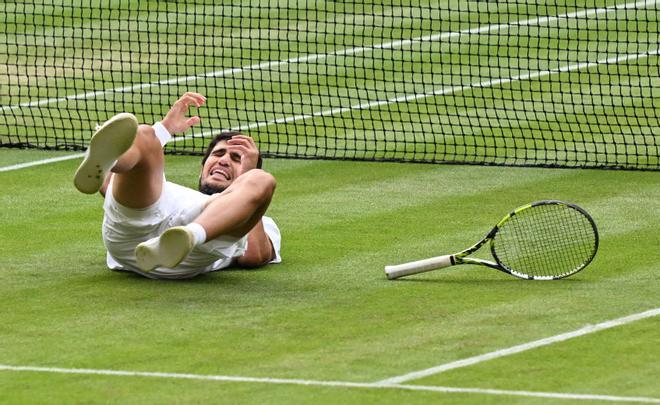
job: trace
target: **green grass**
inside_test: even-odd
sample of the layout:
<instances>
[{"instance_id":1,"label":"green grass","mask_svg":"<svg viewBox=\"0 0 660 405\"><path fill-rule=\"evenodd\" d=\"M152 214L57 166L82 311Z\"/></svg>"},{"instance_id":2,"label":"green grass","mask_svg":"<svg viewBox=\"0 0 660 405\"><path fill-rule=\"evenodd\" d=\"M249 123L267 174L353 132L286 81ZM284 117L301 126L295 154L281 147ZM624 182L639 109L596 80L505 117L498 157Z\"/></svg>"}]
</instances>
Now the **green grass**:
<instances>
[{"instance_id":1,"label":"green grass","mask_svg":"<svg viewBox=\"0 0 660 405\"><path fill-rule=\"evenodd\" d=\"M283 233L283 263L254 271L223 271L182 282L154 281L106 270L100 232L102 199L78 194L70 183L77 160L1 173L0 218L2 261L0 301L4 317L0 327L0 365L101 369L368 383L551 336L658 307L657 263L660 198L656 173L584 170L564 170L287 160L269 159L265 167L278 178L278 189L269 212L277 221ZM549 346L414 381L409 384L660 398L657 381L660 376L657 317ZM174 402L364 403L493 402L546 403L549 399L478 394L455 394L368 388L327 387L109 376L0 371L0 390L6 403L151 403ZM463 265L394 282L384 279L383 265L452 252L475 242L507 212L519 205L548 197L579 203L593 215L601 234L601 249L590 267L568 279L556 282L525 282L488 269ZM168 179L193 187L199 159L169 156L167 160ZM0 149L0 167L34 159L33 152Z\"/></svg>"},{"instance_id":2,"label":"green grass","mask_svg":"<svg viewBox=\"0 0 660 405\"><path fill-rule=\"evenodd\" d=\"M371 383L574 330L658 307L660 200L657 172L640 172L268 159L265 166L279 181L270 212L282 230L284 263L253 271L221 271L184 282L154 281L106 269L101 233L102 199L78 194L71 185L76 159L0 173L0 369L3 365L311 380L312 385L0 370L0 403L466 403L567 403L563 400L509 394L429 392L398 388L322 386L327 381ZM517 165L609 166L658 170L658 143L658 9L650 6L531 25L493 26L625 3L606 0L536 2L388 1L351 2L270 0L169 2L124 0L65 0L53 2L4 2L0 12L0 144L35 144L51 148L79 148L86 144L94 126L117 112L134 112L143 123L159 120L182 91L198 91L209 97L194 134L251 124L250 132L265 153L284 156ZM657 317L405 383L424 386L660 398L660 350ZM600 250L594 262L581 273L558 282L525 282L490 269L462 266L394 281L386 280L382 266L458 251L475 242L511 209L539 199L561 199L580 204L592 214L600 229ZM194 187L199 158L167 156L167 177L178 183ZM489 26L488 32L333 55L337 51ZM0 149L0 168L63 153ZM207 139L193 138L167 146L169 151L201 152ZM235 72L225 70L315 54L321 57L300 63L283 63ZM605 59L626 54L637 59L605 63ZM96 91L102 92L61 101L49 100ZM179 82L157 82L198 75ZM265 123L287 117L286 123Z\"/></svg>"}]
</instances>

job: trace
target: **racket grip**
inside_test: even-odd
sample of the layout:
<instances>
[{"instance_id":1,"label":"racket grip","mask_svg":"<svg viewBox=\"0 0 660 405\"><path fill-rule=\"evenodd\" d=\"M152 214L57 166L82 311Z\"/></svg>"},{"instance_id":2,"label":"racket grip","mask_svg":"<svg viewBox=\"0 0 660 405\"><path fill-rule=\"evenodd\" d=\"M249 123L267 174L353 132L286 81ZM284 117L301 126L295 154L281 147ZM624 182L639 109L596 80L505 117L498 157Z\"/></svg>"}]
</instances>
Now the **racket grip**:
<instances>
[{"instance_id":1,"label":"racket grip","mask_svg":"<svg viewBox=\"0 0 660 405\"><path fill-rule=\"evenodd\" d=\"M446 267L453 265L452 260L452 255L445 255L397 265L387 266L385 268L385 273L390 280L409 275L416 274L433 270Z\"/></svg>"}]
</instances>

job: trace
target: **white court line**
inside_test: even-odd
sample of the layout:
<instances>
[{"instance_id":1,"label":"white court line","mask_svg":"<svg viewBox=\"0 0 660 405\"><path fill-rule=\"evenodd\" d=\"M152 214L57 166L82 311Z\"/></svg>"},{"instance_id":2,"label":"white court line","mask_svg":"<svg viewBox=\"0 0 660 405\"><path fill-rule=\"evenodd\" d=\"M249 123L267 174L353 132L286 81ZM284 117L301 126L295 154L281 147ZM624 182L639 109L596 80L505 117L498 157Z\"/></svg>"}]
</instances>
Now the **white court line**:
<instances>
[{"instance_id":1,"label":"white court line","mask_svg":"<svg viewBox=\"0 0 660 405\"><path fill-rule=\"evenodd\" d=\"M508 348L448 363L422 370L386 379L375 383L376 384L390 385L397 384L438 374L446 371L473 365L486 361L514 354L559 342L582 336L618 326L624 325L635 321L660 315L660 308L656 308L651 310L612 320L593 325L588 325L580 329Z\"/></svg>"},{"instance_id":2,"label":"white court line","mask_svg":"<svg viewBox=\"0 0 660 405\"><path fill-rule=\"evenodd\" d=\"M15 372L34 372L64 374L93 375L131 377L141 377L250 383L279 384L352 388L385 389L396 389L416 391L425 391L449 393L514 396L582 400L652 403L660 403L660 398L620 396L591 394L558 393L531 391L523 391L492 389L412 385L405 385L400 383L411 379L430 375L427 369L425 375L413 373L407 375L418 374L413 377L405 379L401 376L373 383L363 383L339 381L327 381L296 379L252 377L155 372L96 369L87 369L31 366L20 366L0 364L0 371ZM590 326L571 332L479 356L437 367L432 370L441 368L450 369L476 364L482 361L515 353L607 329L655 316L660 315L660 308L654 309Z\"/></svg>"},{"instance_id":3,"label":"white court line","mask_svg":"<svg viewBox=\"0 0 660 405\"><path fill-rule=\"evenodd\" d=\"M427 391L449 393L466 393L488 395L503 395L529 397L547 398L573 400L583 400L602 401L623 402L648 403L660 403L660 398L644 397L635 397L588 394L558 393L531 391L523 391L473 388L460 388L437 386L398 385L397 385L385 386L390 387L418 391Z\"/></svg>"},{"instance_id":4,"label":"white court line","mask_svg":"<svg viewBox=\"0 0 660 405\"><path fill-rule=\"evenodd\" d=\"M395 390L424 391L447 393L487 395L514 396L562 399L649 403L660 403L660 398L620 396L589 394L559 393L492 389L406 385L397 384L385 385L373 383L361 383L337 381L324 381L299 379L265 378L213 375L209 375L174 373L152 372L94 369L81 369L46 367L0 365L0 371L15 372L34 372L64 374L113 376L195 380L270 384L348 388L383 389Z\"/></svg>"},{"instance_id":5,"label":"white court line","mask_svg":"<svg viewBox=\"0 0 660 405\"><path fill-rule=\"evenodd\" d=\"M57 162L79 158L83 157L85 153L77 153L79 154L68 155L59 157L51 158L35 161L19 164L12 165L8 166L0 167L0 172L4 172L8 171L17 170L25 168Z\"/></svg>"},{"instance_id":6,"label":"white court line","mask_svg":"<svg viewBox=\"0 0 660 405\"><path fill-rule=\"evenodd\" d=\"M21 103L16 105L0 107L1 111L52 104L73 100L94 98L112 93L125 93L165 85L186 83L210 78L231 76L249 71L267 69L285 65L317 61L336 56L349 56L373 51L379 49L393 49L425 42L440 41L464 35L480 34L503 30L518 26L530 26L547 24L561 19L578 18L587 18L615 11L650 7L660 1L660 0L640 0L640 1L611 6L604 8L588 9L550 17L540 17L503 24L494 24L458 31L418 37L406 40L400 40L368 46L349 48L323 54L315 54L291 58L285 60L264 62L241 67L209 72L198 75L173 78L160 81L85 93Z\"/></svg>"}]
</instances>

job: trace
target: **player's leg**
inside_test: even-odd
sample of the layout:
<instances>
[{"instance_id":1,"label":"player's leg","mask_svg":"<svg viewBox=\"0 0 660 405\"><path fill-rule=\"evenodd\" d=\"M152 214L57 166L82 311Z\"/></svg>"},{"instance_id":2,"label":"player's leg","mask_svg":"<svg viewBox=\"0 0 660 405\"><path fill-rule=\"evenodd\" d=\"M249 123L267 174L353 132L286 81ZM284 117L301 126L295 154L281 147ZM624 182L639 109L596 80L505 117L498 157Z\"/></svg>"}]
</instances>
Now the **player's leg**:
<instances>
[{"instance_id":1,"label":"player's leg","mask_svg":"<svg viewBox=\"0 0 660 405\"><path fill-rule=\"evenodd\" d=\"M161 195L164 179L164 154L160 140L156 137L154 129L147 125L140 125L132 145L125 153L121 155L112 169L112 195L117 202L129 208L145 208L157 202Z\"/></svg>"},{"instance_id":2,"label":"player's leg","mask_svg":"<svg viewBox=\"0 0 660 405\"><path fill-rule=\"evenodd\" d=\"M184 259L196 245L223 235L227 235L240 238L246 235L261 219L268 207L275 189L276 182L273 176L259 169L254 169L237 178L224 192L214 195L194 222L203 228L205 235L205 239L201 240L186 226L170 228L159 237L140 244L136 249L136 256L139 267L143 270L148 272L159 266L174 268Z\"/></svg>"},{"instance_id":3,"label":"player's leg","mask_svg":"<svg viewBox=\"0 0 660 405\"><path fill-rule=\"evenodd\" d=\"M194 221L202 226L206 232L208 241L222 235L228 235L238 237L245 236L258 222L265 213L271 201L276 186L276 182L273 176L266 172L258 169L254 169L237 178L224 192L213 196L209 201L203 211Z\"/></svg>"},{"instance_id":4,"label":"player's leg","mask_svg":"<svg viewBox=\"0 0 660 405\"><path fill-rule=\"evenodd\" d=\"M146 125L138 125L136 118L131 114L123 113L115 116L99 127L91 139L85 158L74 176L74 184L81 192L91 194L99 191L104 194L111 175L113 179L113 196L118 203L130 208L143 208L155 203L158 199L162 190L164 163L164 159L161 142L156 136L153 127Z\"/></svg>"}]
</instances>

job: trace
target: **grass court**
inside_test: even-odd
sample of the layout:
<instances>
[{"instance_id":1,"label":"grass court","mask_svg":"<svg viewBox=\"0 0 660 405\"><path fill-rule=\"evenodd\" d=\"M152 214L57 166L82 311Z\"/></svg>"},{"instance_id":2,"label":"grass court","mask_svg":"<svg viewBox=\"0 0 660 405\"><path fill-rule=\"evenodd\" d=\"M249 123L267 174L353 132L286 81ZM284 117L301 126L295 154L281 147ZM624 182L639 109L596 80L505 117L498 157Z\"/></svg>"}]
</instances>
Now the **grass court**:
<instances>
[{"instance_id":1,"label":"grass court","mask_svg":"<svg viewBox=\"0 0 660 405\"><path fill-rule=\"evenodd\" d=\"M253 271L223 270L186 281L155 281L107 270L101 236L102 198L77 193L71 179L80 159L70 152L0 148L0 403L420 403L545 403L619 402L660 403L660 277L660 189L658 185L658 2L571 1L507 2L404 1L380 2L276 2L205 2L187 6L180 2L71 0L54 2L2 3L0 11L0 143L81 150L96 124L121 111L134 112L142 122L157 121L182 91L199 91L208 97L201 128L169 147L168 152L197 152L214 130L239 127L250 133L269 156L263 166L277 178L278 186L269 212L283 232L282 263ZM383 266L459 251L480 239L501 217L520 205L545 198L578 203L592 215L600 231L600 251L587 269L563 281L526 282L483 267L460 266L388 282ZM165 173L170 181L195 188L201 158L168 154ZM544 165L638 167L649 171L500 167L491 164L532 165ZM314 159L316 158L442 161L448 165ZM217 31L197 31L201 17ZM324 34L316 43L304 27ZM580 13L581 26L572 26L571 13ZM33 163L54 158L65 160L38 165Z\"/></svg>"}]
</instances>

